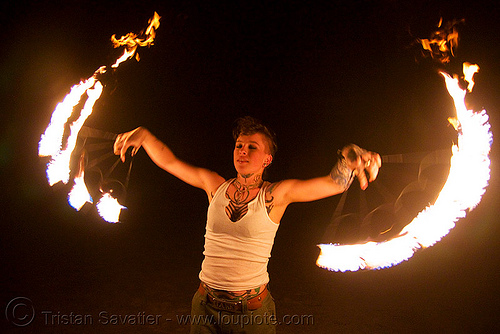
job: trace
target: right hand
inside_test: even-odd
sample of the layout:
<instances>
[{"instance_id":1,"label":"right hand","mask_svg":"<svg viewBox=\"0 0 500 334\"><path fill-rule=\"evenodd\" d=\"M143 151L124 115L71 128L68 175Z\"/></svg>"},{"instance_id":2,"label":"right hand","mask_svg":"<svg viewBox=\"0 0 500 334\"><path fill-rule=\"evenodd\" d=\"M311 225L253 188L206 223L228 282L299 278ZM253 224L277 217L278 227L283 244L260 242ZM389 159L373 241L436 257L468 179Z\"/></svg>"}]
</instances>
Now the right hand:
<instances>
[{"instance_id":1,"label":"right hand","mask_svg":"<svg viewBox=\"0 0 500 334\"><path fill-rule=\"evenodd\" d=\"M378 174L379 170L381 166L381 159L379 154L377 153L365 150L354 144L349 144L342 149L341 154L346 160L348 168L354 172L358 179L361 187L364 191L368 186L368 182L371 182L375 180ZM368 180L364 171L368 172L369 180Z\"/></svg>"},{"instance_id":2,"label":"right hand","mask_svg":"<svg viewBox=\"0 0 500 334\"><path fill-rule=\"evenodd\" d=\"M129 147L133 147L131 154L133 157L137 153L145 139L147 134L147 128L139 127L131 131L119 134L116 139L114 145L114 155L120 155L121 160L124 162L125 160L125 155Z\"/></svg>"}]
</instances>

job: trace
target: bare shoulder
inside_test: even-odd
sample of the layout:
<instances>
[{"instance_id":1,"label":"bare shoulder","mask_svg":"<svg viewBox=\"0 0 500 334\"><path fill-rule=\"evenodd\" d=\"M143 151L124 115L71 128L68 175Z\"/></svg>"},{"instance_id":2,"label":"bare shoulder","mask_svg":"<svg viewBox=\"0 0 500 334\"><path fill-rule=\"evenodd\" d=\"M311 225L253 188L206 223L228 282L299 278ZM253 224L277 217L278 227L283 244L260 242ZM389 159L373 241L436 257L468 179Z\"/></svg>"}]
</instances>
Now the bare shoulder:
<instances>
[{"instance_id":1,"label":"bare shoulder","mask_svg":"<svg viewBox=\"0 0 500 334\"><path fill-rule=\"evenodd\" d=\"M293 180L283 180L278 182L268 183L266 187L266 201L272 201L276 204L285 204L287 194L293 186L294 183Z\"/></svg>"},{"instance_id":2,"label":"bare shoulder","mask_svg":"<svg viewBox=\"0 0 500 334\"><path fill-rule=\"evenodd\" d=\"M279 223L285 211L288 204L285 199L286 199L286 194L291 183L286 180L271 183L266 181L265 188L265 202L267 211L269 216L275 223Z\"/></svg>"},{"instance_id":3,"label":"bare shoulder","mask_svg":"<svg viewBox=\"0 0 500 334\"><path fill-rule=\"evenodd\" d=\"M267 183L266 190L266 194L282 195L289 191L293 186L295 180L289 179L285 180L283 180L275 182L265 182Z\"/></svg>"},{"instance_id":4,"label":"bare shoulder","mask_svg":"<svg viewBox=\"0 0 500 334\"><path fill-rule=\"evenodd\" d=\"M221 176L215 172L206 170L205 186L205 190L208 196L209 200L210 202L217 190L226 180Z\"/></svg>"},{"instance_id":5,"label":"bare shoulder","mask_svg":"<svg viewBox=\"0 0 500 334\"><path fill-rule=\"evenodd\" d=\"M274 194L277 188L280 186L283 181L273 182L271 182L265 181L263 186L265 189L266 199Z\"/></svg>"}]
</instances>

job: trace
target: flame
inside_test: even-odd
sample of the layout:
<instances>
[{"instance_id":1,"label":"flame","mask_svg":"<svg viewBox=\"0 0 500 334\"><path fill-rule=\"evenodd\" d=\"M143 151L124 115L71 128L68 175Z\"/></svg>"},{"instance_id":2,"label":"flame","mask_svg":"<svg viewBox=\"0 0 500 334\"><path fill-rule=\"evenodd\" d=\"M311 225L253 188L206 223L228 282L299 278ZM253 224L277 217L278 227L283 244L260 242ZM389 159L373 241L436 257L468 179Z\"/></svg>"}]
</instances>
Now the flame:
<instances>
[{"instance_id":1,"label":"flame","mask_svg":"<svg viewBox=\"0 0 500 334\"><path fill-rule=\"evenodd\" d=\"M434 204L427 207L422 211L393 239L381 243L371 242L352 245L322 244L318 245L321 251L317 261L317 266L334 271L353 271L361 269L377 269L392 266L409 259L416 250L432 246L448 233L459 219L465 217L467 212L475 208L481 200L490 177L490 166L489 153L493 139L486 111L474 112L466 108L465 101L466 91L460 88L458 79L442 72L447 89L454 102L457 115L456 119L458 131L458 145L453 145L449 174L447 180ZM463 67L474 70L480 69L475 65ZM473 75L464 73L470 84Z\"/></svg>"},{"instance_id":2,"label":"flame","mask_svg":"<svg viewBox=\"0 0 500 334\"><path fill-rule=\"evenodd\" d=\"M92 203L92 199L89 193L84 180L84 172L82 171L81 175L75 177L74 181L74 185L72 189L68 195L68 201L71 206L78 211L81 209L86 202Z\"/></svg>"},{"instance_id":3,"label":"flame","mask_svg":"<svg viewBox=\"0 0 500 334\"><path fill-rule=\"evenodd\" d=\"M454 57L454 50L458 45L459 35L456 29L457 24L463 22L463 20L455 20L446 23L444 27L442 27L442 17L436 27L440 28L433 32L430 39L418 39L422 46L424 50L428 51L431 57L443 63L450 63L450 54Z\"/></svg>"},{"instance_id":4,"label":"flame","mask_svg":"<svg viewBox=\"0 0 500 334\"><path fill-rule=\"evenodd\" d=\"M144 47L152 45L154 41L156 34L155 30L159 27L160 23L160 16L155 12L153 17L148 21L149 25L146 30L143 37L131 32L123 36L119 39L116 39L115 35L112 35L111 40L115 48L122 46L126 47L122 56L110 67L114 68L118 67L120 63L134 56L135 53L138 46Z\"/></svg>"},{"instance_id":5,"label":"flame","mask_svg":"<svg viewBox=\"0 0 500 334\"><path fill-rule=\"evenodd\" d=\"M115 223L119 222L120 213L122 209L127 209L119 203L117 199L113 197L108 193L104 193L102 197L99 201L96 206L99 214L104 220L110 223Z\"/></svg>"},{"instance_id":6,"label":"flame","mask_svg":"<svg viewBox=\"0 0 500 334\"><path fill-rule=\"evenodd\" d=\"M72 189L68 195L68 201L71 206L78 211L81 209L86 202L92 203L92 199L89 193L86 185L84 179L84 154L82 154L80 158L79 166L79 170L78 174L74 177L74 185Z\"/></svg>"},{"instance_id":7,"label":"flame","mask_svg":"<svg viewBox=\"0 0 500 334\"><path fill-rule=\"evenodd\" d=\"M95 78L91 77L91 78L72 87L69 94L65 97L63 101L57 105L53 113L49 124L41 138L39 145L39 156L56 156L61 151L64 132L64 127L73 112L73 108L78 104L86 90L92 87L95 82Z\"/></svg>"},{"instance_id":8,"label":"flame","mask_svg":"<svg viewBox=\"0 0 500 334\"><path fill-rule=\"evenodd\" d=\"M47 177L51 186L60 181L66 184L69 180L70 174L70 162L72 153L76 145L78 134L85 121L92 112L95 103L102 93L103 88L102 84L93 77L86 81L92 83L92 87L87 88L84 93L87 93L87 99L78 119L70 125L70 134L66 143L66 148L58 151L49 163L47 169ZM60 133L64 133L64 124L58 132ZM61 144L54 141L58 146L61 147ZM59 120L58 123L62 123Z\"/></svg>"},{"instance_id":9,"label":"flame","mask_svg":"<svg viewBox=\"0 0 500 334\"><path fill-rule=\"evenodd\" d=\"M78 135L87 118L92 114L94 105L100 97L103 90L103 85L98 79L99 75L106 73L108 69L103 65L89 78L73 86L62 102L57 105L53 113L49 124L40 140L38 154L42 157L50 157L46 172L50 187L59 182L68 183L70 178L71 170L71 156L76 146ZM129 33L117 40L114 34L111 39L115 48L121 46L126 46L123 55L110 67L114 69L134 55L138 46L152 46L155 36L155 31L159 26L160 16L155 12L153 17L148 21L149 25L144 34ZM74 186L70 193L68 198L70 205L79 210L85 202L92 201L85 185L84 178L83 165L80 164L80 171L74 181ZM85 100L83 107L79 112L78 119L69 125L69 135L64 141L65 129L72 115L76 112L75 107Z\"/></svg>"},{"instance_id":10,"label":"flame","mask_svg":"<svg viewBox=\"0 0 500 334\"><path fill-rule=\"evenodd\" d=\"M480 68L479 67L478 65L465 62L463 65L464 80L468 82L468 85L467 90L471 93L475 84L475 83L473 79L474 74L478 72Z\"/></svg>"}]
</instances>

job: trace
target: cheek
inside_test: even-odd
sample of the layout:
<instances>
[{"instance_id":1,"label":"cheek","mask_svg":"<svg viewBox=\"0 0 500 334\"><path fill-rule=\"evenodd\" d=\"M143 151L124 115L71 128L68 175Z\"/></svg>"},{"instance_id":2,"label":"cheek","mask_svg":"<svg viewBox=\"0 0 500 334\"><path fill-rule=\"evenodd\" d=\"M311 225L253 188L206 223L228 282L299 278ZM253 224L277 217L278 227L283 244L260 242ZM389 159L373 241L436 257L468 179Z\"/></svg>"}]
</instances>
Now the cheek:
<instances>
[{"instance_id":1,"label":"cheek","mask_svg":"<svg viewBox=\"0 0 500 334\"><path fill-rule=\"evenodd\" d=\"M263 163L265 156L261 154L254 154L252 157L253 162L257 165L261 165Z\"/></svg>"}]
</instances>

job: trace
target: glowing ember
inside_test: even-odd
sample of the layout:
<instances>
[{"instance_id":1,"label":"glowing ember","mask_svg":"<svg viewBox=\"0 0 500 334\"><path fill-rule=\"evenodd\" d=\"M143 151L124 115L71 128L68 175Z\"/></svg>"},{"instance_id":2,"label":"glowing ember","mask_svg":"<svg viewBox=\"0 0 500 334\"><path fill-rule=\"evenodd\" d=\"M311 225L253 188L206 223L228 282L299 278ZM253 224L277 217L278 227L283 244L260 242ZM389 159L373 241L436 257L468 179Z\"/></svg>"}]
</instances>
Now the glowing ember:
<instances>
[{"instance_id":1,"label":"glowing ember","mask_svg":"<svg viewBox=\"0 0 500 334\"><path fill-rule=\"evenodd\" d=\"M99 201L96 206L99 214L104 220L111 223L115 223L119 222L119 218L120 216L121 210L126 208L118 203L118 200L110 195L109 193L105 193Z\"/></svg>"},{"instance_id":2,"label":"glowing ember","mask_svg":"<svg viewBox=\"0 0 500 334\"><path fill-rule=\"evenodd\" d=\"M488 116L484 110L477 113L467 109L464 100L467 91L461 89L457 78L453 78L447 74L441 73L444 77L449 94L453 98L457 115L458 145L452 146L452 153L450 169L447 180L434 204L427 207L421 212L393 239L379 243L373 242L351 245L325 244L318 245L321 251L317 261L317 266L334 271L353 271L361 269L377 269L392 266L410 258L417 249L432 246L448 233L459 219L465 217L466 213L476 207L485 191L490 177L490 164L489 155L492 138ZM471 74L464 73L469 83L473 82ZM475 71L479 69L476 65L463 67Z\"/></svg>"},{"instance_id":3,"label":"glowing ember","mask_svg":"<svg viewBox=\"0 0 500 334\"><path fill-rule=\"evenodd\" d=\"M94 105L101 95L104 86L98 79L99 75L106 73L107 69L104 65L96 71L91 77L72 87L69 94L57 106L52 115L50 122L39 143L39 156L52 157L47 166L47 179L51 186L59 182L68 183L71 172L71 157L76 145L79 132L87 119L92 113ZM124 61L134 56L138 46L148 46L153 44L156 30L159 26L160 16L155 12L153 17L149 21L149 25L145 32L138 35L131 32L117 40L113 34L111 39L115 48L121 46L126 46L123 55L110 67L116 68ZM74 186L69 195L68 199L71 206L78 210L87 202L92 202L84 181L83 163L80 163L80 171L74 181ZM77 120L69 125L68 121L75 112L75 107L84 101L84 107L80 110ZM66 126L69 126L69 135L64 139Z\"/></svg>"}]
</instances>

